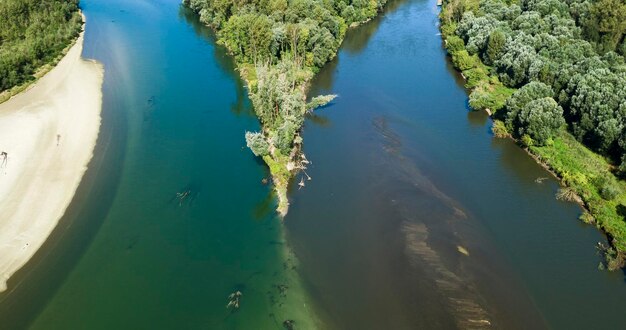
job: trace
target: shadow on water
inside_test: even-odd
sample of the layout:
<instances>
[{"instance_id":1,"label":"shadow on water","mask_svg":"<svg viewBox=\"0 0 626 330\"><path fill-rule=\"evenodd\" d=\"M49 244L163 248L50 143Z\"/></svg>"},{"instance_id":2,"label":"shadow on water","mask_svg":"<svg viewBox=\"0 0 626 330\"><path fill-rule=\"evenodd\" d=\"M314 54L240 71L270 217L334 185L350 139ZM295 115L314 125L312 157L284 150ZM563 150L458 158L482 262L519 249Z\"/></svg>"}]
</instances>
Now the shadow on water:
<instances>
[{"instance_id":1,"label":"shadow on water","mask_svg":"<svg viewBox=\"0 0 626 330\"><path fill-rule=\"evenodd\" d=\"M209 27L201 22L199 16L187 7L181 4L179 11L179 17L184 19L193 29L197 36L206 42L215 45L214 50L213 58L220 68L230 76L235 83L236 93L236 100L231 106L231 110L234 114L239 115L244 114L250 116L255 116L254 111L247 96L247 90L244 83L239 74L232 56L229 55L227 49L217 43L217 38L213 30Z\"/></svg>"},{"instance_id":2,"label":"shadow on water","mask_svg":"<svg viewBox=\"0 0 626 330\"><path fill-rule=\"evenodd\" d=\"M311 86L317 90L329 90L332 88L335 71L339 62L339 58L335 57L329 62L317 73L313 79ZM309 93L309 95L316 95L319 93L312 92L314 93Z\"/></svg>"},{"instance_id":3,"label":"shadow on water","mask_svg":"<svg viewBox=\"0 0 626 330\"><path fill-rule=\"evenodd\" d=\"M468 123L474 128L483 129L487 128L490 132L490 125L486 125L489 123L489 116L483 111L468 111L467 114Z\"/></svg>"},{"instance_id":4,"label":"shadow on water","mask_svg":"<svg viewBox=\"0 0 626 330\"><path fill-rule=\"evenodd\" d=\"M8 290L0 294L0 311L1 329L18 329L25 328L32 322L32 318L39 313L65 280L69 272L76 264L98 231L114 199L121 175L126 145L126 118L123 112L112 111L121 105L112 103L113 98L105 97L103 101L102 122L94 155L70 205L49 237L33 257L8 282ZM105 79L102 94L106 96L116 93L118 88L108 77L105 69Z\"/></svg>"},{"instance_id":5,"label":"shadow on water","mask_svg":"<svg viewBox=\"0 0 626 330\"><path fill-rule=\"evenodd\" d=\"M384 19L385 15L391 14L397 10L401 6L408 0L391 0L386 3L383 12L371 20L354 29L347 30L346 37L340 49L352 55L356 55L362 52L368 44L373 35L376 33L381 23Z\"/></svg>"},{"instance_id":6,"label":"shadow on water","mask_svg":"<svg viewBox=\"0 0 626 330\"><path fill-rule=\"evenodd\" d=\"M267 194L265 198L258 203L255 207L253 212L255 219L260 220L264 219L269 216L275 212L276 206L275 194L273 190L270 190Z\"/></svg>"},{"instance_id":7,"label":"shadow on water","mask_svg":"<svg viewBox=\"0 0 626 330\"><path fill-rule=\"evenodd\" d=\"M332 124L329 118L325 116L316 113L321 109L316 109L316 111L312 113L308 113L306 116L306 120L323 127L328 127Z\"/></svg>"},{"instance_id":8,"label":"shadow on water","mask_svg":"<svg viewBox=\"0 0 626 330\"><path fill-rule=\"evenodd\" d=\"M384 16L393 13L403 4L408 0L391 0L387 2L382 14L380 14L373 19L355 28L350 29L346 32L346 36L341 46L340 51L344 51L352 55L357 55L364 50L384 19ZM339 61L339 56L337 56L323 66L323 68L316 74L311 84L312 91L308 95L317 95L329 90L333 87L334 77Z\"/></svg>"}]
</instances>

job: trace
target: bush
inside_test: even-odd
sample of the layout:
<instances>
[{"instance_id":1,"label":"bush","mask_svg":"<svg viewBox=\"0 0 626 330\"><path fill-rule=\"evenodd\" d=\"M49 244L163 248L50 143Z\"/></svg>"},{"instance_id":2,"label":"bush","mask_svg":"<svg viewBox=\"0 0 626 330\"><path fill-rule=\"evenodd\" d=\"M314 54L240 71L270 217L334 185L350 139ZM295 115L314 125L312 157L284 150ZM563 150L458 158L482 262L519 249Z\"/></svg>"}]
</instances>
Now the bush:
<instances>
[{"instance_id":1,"label":"bush","mask_svg":"<svg viewBox=\"0 0 626 330\"><path fill-rule=\"evenodd\" d=\"M549 85L539 82L531 82L514 92L512 96L507 100L505 105L506 111L506 117L505 121L506 125L509 130L515 130L520 127L518 115L524 109L529 102L539 99L552 96L553 92Z\"/></svg>"},{"instance_id":2,"label":"bush","mask_svg":"<svg viewBox=\"0 0 626 330\"><path fill-rule=\"evenodd\" d=\"M252 151L255 155L261 157L265 156L269 154L269 145L262 133L256 132L246 132L245 136L247 145Z\"/></svg>"},{"instance_id":3,"label":"bush","mask_svg":"<svg viewBox=\"0 0 626 330\"><path fill-rule=\"evenodd\" d=\"M529 135L539 145L545 145L548 140L554 136L559 128L565 124L562 108L557 104L555 100L550 97L547 97L529 102L519 114L518 118L519 122L518 132L520 136Z\"/></svg>"},{"instance_id":4,"label":"bush","mask_svg":"<svg viewBox=\"0 0 626 330\"><path fill-rule=\"evenodd\" d=\"M468 88L473 88L477 86L482 82L488 80L488 76L484 69L480 68L472 68L463 72L466 78L466 82L465 87Z\"/></svg>"},{"instance_id":5,"label":"bush","mask_svg":"<svg viewBox=\"0 0 626 330\"><path fill-rule=\"evenodd\" d=\"M521 137L521 141L522 145L526 147L530 147L534 145L534 141L533 140L530 136L526 134Z\"/></svg>"},{"instance_id":6,"label":"bush","mask_svg":"<svg viewBox=\"0 0 626 330\"><path fill-rule=\"evenodd\" d=\"M587 224L595 224L595 219L589 212L585 211L580 215L579 220Z\"/></svg>"},{"instance_id":7,"label":"bush","mask_svg":"<svg viewBox=\"0 0 626 330\"><path fill-rule=\"evenodd\" d=\"M505 125L502 121L498 120L494 120L493 123L491 130L495 137L500 138L504 138L509 136L509 132L507 130Z\"/></svg>"},{"instance_id":8,"label":"bush","mask_svg":"<svg viewBox=\"0 0 626 330\"><path fill-rule=\"evenodd\" d=\"M456 67L462 71L464 71L474 67L475 65L475 58L474 56L470 56L468 52L467 51L463 49L452 54L453 63Z\"/></svg>"},{"instance_id":9,"label":"bush","mask_svg":"<svg viewBox=\"0 0 626 330\"><path fill-rule=\"evenodd\" d=\"M446 47L450 53L452 53L460 51L464 49L464 44L463 40L459 37L455 35L451 35L453 36L449 36L446 40Z\"/></svg>"},{"instance_id":10,"label":"bush","mask_svg":"<svg viewBox=\"0 0 626 330\"><path fill-rule=\"evenodd\" d=\"M600 194L602 198L608 201L614 200L619 194L619 190L614 186L610 184L605 186L600 190Z\"/></svg>"},{"instance_id":11,"label":"bush","mask_svg":"<svg viewBox=\"0 0 626 330\"><path fill-rule=\"evenodd\" d=\"M573 202L577 201L578 197L577 194L574 189L573 189L569 187L566 187L562 188L557 191L556 198L557 200Z\"/></svg>"}]
</instances>

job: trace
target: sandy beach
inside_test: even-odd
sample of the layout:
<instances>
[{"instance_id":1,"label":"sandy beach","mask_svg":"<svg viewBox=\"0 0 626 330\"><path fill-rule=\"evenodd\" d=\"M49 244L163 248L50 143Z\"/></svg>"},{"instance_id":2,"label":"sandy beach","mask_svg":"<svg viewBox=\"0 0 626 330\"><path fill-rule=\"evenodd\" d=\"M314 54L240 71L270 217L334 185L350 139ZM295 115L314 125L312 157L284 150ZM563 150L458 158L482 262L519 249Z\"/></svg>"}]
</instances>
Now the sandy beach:
<instances>
[{"instance_id":1,"label":"sandy beach","mask_svg":"<svg viewBox=\"0 0 626 330\"><path fill-rule=\"evenodd\" d=\"M6 280L18 270L31 258L53 230L71 201L92 156L99 130L102 99L103 66L95 61L82 59L83 37L82 33L66 56L49 72L30 88L0 105L0 291L6 290Z\"/></svg>"}]
</instances>

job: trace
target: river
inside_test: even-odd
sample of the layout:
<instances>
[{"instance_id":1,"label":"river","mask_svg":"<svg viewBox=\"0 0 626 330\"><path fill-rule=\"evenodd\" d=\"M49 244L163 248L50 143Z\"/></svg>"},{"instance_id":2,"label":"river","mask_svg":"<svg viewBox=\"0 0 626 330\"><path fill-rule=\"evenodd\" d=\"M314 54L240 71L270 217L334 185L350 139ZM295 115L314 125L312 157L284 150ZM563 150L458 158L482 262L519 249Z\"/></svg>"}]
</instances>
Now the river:
<instances>
[{"instance_id":1,"label":"river","mask_svg":"<svg viewBox=\"0 0 626 330\"><path fill-rule=\"evenodd\" d=\"M498 328L619 328L626 300L624 273L599 271L595 243L607 240L594 228L578 222L579 206L555 200L558 183L510 140L494 139L489 132L490 120L485 113L469 112L462 79L450 66L438 34L435 0L391 0L382 16L349 32L337 58L323 69L313 83L310 94L335 93L340 97L308 118L304 131L305 151L311 162L305 188L290 190L292 204L283 224L273 213L276 204L269 187L260 183L269 173L245 146L243 131L260 128L232 62L210 32L175 0L82 0L81 5L88 19L84 55L105 63L103 122L93 161L65 217L32 261L9 281L9 291L0 294L0 328L66 329L161 328L280 329L286 320L294 320L296 328L365 329L463 328L480 326ZM227 309L228 295L241 290L240 310Z\"/></svg>"}]
</instances>

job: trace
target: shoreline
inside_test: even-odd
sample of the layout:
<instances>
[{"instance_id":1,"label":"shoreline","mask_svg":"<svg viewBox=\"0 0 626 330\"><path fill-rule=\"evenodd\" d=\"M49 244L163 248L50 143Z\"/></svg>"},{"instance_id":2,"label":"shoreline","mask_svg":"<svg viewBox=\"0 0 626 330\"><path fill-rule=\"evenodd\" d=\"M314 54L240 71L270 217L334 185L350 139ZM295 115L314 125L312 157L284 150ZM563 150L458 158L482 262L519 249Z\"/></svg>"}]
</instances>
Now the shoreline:
<instances>
[{"instance_id":1,"label":"shoreline","mask_svg":"<svg viewBox=\"0 0 626 330\"><path fill-rule=\"evenodd\" d=\"M84 30L57 65L25 90L0 104L0 151L6 152L6 157L0 157L0 250L0 292L7 290L6 281L31 258L46 240L65 212L71 201L92 157L101 122L103 66L94 60L86 60L81 57L84 38Z\"/></svg>"},{"instance_id":2,"label":"shoreline","mask_svg":"<svg viewBox=\"0 0 626 330\"><path fill-rule=\"evenodd\" d=\"M532 158L538 164L556 178L562 188L567 188L575 195L570 201L579 205L583 211L579 220L596 227L606 236L609 247L601 249L605 260L603 266L610 270L617 270L626 267L626 233L623 218L616 209L621 203L626 201L626 184L617 178L611 170L612 165L607 162L601 155L597 154L575 139L564 127L554 136L551 144L544 146L525 146L523 142L511 136L509 132L501 132L501 128L496 125L500 121L496 119L495 113L504 106L505 101L516 89L506 87L497 79L481 79L477 82L470 83L464 74L464 70L456 64L455 52L450 49L448 37L454 33L455 24L444 20L443 14L448 4L444 2L439 15L440 30L444 48L451 61L452 66L459 72L466 82L465 89L471 91L482 90L484 95L491 100L487 103L494 107L493 111L486 107L472 105L470 96L470 109L475 110L485 109L493 123L492 130L495 138L510 138ZM589 181L597 176L603 177L609 182L613 182L618 190L617 196L609 199L603 197L598 187L590 186ZM486 67L482 61L478 60L476 65L480 67Z\"/></svg>"}]
</instances>

